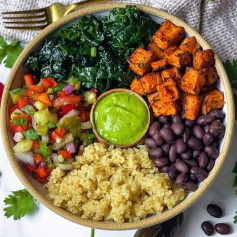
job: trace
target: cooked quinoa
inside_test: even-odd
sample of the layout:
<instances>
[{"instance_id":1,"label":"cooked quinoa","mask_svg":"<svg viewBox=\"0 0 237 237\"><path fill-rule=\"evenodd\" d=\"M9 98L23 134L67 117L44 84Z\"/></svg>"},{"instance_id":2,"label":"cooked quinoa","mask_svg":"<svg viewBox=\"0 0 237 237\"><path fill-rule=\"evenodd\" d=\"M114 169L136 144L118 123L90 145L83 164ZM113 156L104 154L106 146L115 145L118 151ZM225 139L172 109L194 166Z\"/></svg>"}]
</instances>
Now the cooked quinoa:
<instances>
[{"instance_id":1,"label":"cooked quinoa","mask_svg":"<svg viewBox=\"0 0 237 237\"><path fill-rule=\"evenodd\" d=\"M146 146L140 146L136 148L121 149L99 143L95 143L85 147L81 147L80 152L73 164L75 168L71 171L67 172L57 168L53 170L50 176L49 181L46 185L49 198L52 199L55 205L66 209L75 214L80 215L83 219L116 221L115 222L137 221L150 215L161 213L166 207L170 209L185 198L186 194L185 190L181 188L171 181L166 174L160 173L148 156L148 151Z\"/></svg>"}]
</instances>

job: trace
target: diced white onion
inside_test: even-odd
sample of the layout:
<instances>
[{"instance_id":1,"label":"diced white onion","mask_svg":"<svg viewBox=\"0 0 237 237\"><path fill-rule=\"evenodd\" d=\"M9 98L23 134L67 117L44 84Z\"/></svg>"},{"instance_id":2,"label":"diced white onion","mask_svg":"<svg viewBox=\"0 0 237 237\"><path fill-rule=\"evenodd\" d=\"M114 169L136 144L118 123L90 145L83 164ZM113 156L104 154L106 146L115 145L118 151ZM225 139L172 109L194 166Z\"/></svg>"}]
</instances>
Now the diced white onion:
<instances>
[{"instance_id":1,"label":"diced white onion","mask_svg":"<svg viewBox=\"0 0 237 237\"><path fill-rule=\"evenodd\" d=\"M16 142L18 142L24 138L23 134L20 132L18 132L14 134L13 140Z\"/></svg>"},{"instance_id":2,"label":"diced white onion","mask_svg":"<svg viewBox=\"0 0 237 237\"><path fill-rule=\"evenodd\" d=\"M58 164L59 163L58 156L56 153L52 153L51 156L52 161L53 159L53 163Z\"/></svg>"},{"instance_id":3,"label":"diced white onion","mask_svg":"<svg viewBox=\"0 0 237 237\"><path fill-rule=\"evenodd\" d=\"M33 154L32 152L25 152L21 153L14 153L15 157L20 161L25 164L27 164L34 165L34 161Z\"/></svg>"},{"instance_id":4,"label":"diced white onion","mask_svg":"<svg viewBox=\"0 0 237 237\"><path fill-rule=\"evenodd\" d=\"M46 145L49 141L49 135L47 133L46 135L42 135L42 139L41 137L42 142L46 143Z\"/></svg>"},{"instance_id":5,"label":"diced white onion","mask_svg":"<svg viewBox=\"0 0 237 237\"><path fill-rule=\"evenodd\" d=\"M73 165L71 164L58 164L58 167L63 170L72 170L73 169Z\"/></svg>"},{"instance_id":6,"label":"diced white onion","mask_svg":"<svg viewBox=\"0 0 237 237\"><path fill-rule=\"evenodd\" d=\"M32 117L31 115L32 123L32 127L36 130L37 127L36 122L33 115Z\"/></svg>"},{"instance_id":7,"label":"diced white onion","mask_svg":"<svg viewBox=\"0 0 237 237\"><path fill-rule=\"evenodd\" d=\"M92 127L92 125L90 121L86 121L88 122L82 122L81 125L81 129L85 130L86 129L91 129Z\"/></svg>"}]
</instances>

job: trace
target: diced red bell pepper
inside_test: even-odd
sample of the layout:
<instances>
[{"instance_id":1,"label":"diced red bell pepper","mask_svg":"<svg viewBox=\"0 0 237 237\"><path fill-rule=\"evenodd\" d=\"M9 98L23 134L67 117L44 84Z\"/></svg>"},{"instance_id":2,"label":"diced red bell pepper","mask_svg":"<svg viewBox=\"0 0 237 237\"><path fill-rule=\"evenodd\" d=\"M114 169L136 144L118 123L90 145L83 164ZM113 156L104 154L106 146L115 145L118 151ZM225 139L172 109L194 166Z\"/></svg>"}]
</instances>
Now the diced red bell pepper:
<instances>
[{"instance_id":1,"label":"diced red bell pepper","mask_svg":"<svg viewBox=\"0 0 237 237\"><path fill-rule=\"evenodd\" d=\"M33 156L35 164L37 164L42 161L42 158L40 154L34 154Z\"/></svg>"},{"instance_id":2,"label":"diced red bell pepper","mask_svg":"<svg viewBox=\"0 0 237 237\"><path fill-rule=\"evenodd\" d=\"M65 159L69 159L73 156L70 155L72 154L70 153L66 150L61 150L57 152L59 153L57 154L62 155L63 158Z\"/></svg>"},{"instance_id":3,"label":"diced red bell pepper","mask_svg":"<svg viewBox=\"0 0 237 237\"><path fill-rule=\"evenodd\" d=\"M70 104L63 106L62 107L62 111L63 115L67 114L69 112L73 109L75 108L75 106Z\"/></svg>"},{"instance_id":4,"label":"diced red bell pepper","mask_svg":"<svg viewBox=\"0 0 237 237\"><path fill-rule=\"evenodd\" d=\"M49 106L52 106L52 102L51 102L49 97L47 93L40 93L42 94L37 94L36 96L36 100L41 102Z\"/></svg>"},{"instance_id":5,"label":"diced red bell pepper","mask_svg":"<svg viewBox=\"0 0 237 237\"><path fill-rule=\"evenodd\" d=\"M0 107L1 105L1 101L4 88L4 86L0 81Z\"/></svg>"},{"instance_id":6,"label":"diced red bell pepper","mask_svg":"<svg viewBox=\"0 0 237 237\"><path fill-rule=\"evenodd\" d=\"M59 85L58 84L54 79L55 78L47 78L48 82L49 80L51 84L51 88L52 86L53 88Z\"/></svg>"},{"instance_id":7,"label":"diced red bell pepper","mask_svg":"<svg viewBox=\"0 0 237 237\"><path fill-rule=\"evenodd\" d=\"M36 169L36 165L33 165L27 164L27 169L31 172L35 170Z\"/></svg>"},{"instance_id":8,"label":"diced red bell pepper","mask_svg":"<svg viewBox=\"0 0 237 237\"><path fill-rule=\"evenodd\" d=\"M31 74L28 74L24 75L24 77L25 85L29 87L33 85L34 85L34 80L32 75Z\"/></svg>"},{"instance_id":9,"label":"diced red bell pepper","mask_svg":"<svg viewBox=\"0 0 237 237\"><path fill-rule=\"evenodd\" d=\"M41 86L45 89L43 90L48 90L46 89L51 88L51 84L49 80L45 78L44 78L42 79L41 80Z\"/></svg>"},{"instance_id":10,"label":"diced red bell pepper","mask_svg":"<svg viewBox=\"0 0 237 237\"><path fill-rule=\"evenodd\" d=\"M28 91L35 92L36 93L40 93L44 92L44 89L41 87L37 85L34 85L30 86Z\"/></svg>"},{"instance_id":11,"label":"diced red bell pepper","mask_svg":"<svg viewBox=\"0 0 237 237\"><path fill-rule=\"evenodd\" d=\"M20 125L13 125L13 121L11 120L10 120L9 125L11 129L14 133L21 132L28 130L29 127L28 126Z\"/></svg>"},{"instance_id":12,"label":"diced red bell pepper","mask_svg":"<svg viewBox=\"0 0 237 237\"><path fill-rule=\"evenodd\" d=\"M60 97L63 97L67 95L65 91L60 91L56 94Z\"/></svg>"},{"instance_id":13,"label":"diced red bell pepper","mask_svg":"<svg viewBox=\"0 0 237 237\"><path fill-rule=\"evenodd\" d=\"M51 137L52 142L57 142L57 139L61 139L61 137L57 134L54 132L52 132Z\"/></svg>"},{"instance_id":14,"label":"diced red bell pepper","mask_svg":"<svg viewBox=\"0 0 237 237\"><path fill-rule=\"evenodd\" d=\"M17 104L15 105L9 109L9 115L11 115L17 108L18 110L18 105Z\"/></svg>"},{"instance_id":15,"label":"diced red bell pepper","mask_svg":"<svg viewBox=\"0 0 237 237\"><path fill-rule=\"evenodd\" d=\"M76 95L72 94L70 95L69 95L57 98L53 103L54 107L58 108L63 105L72 104L70 105L78 106L81 100L81 96Z\"/></svg>"},{"instance_id":16,"label":"diced red bell pepper","mask_svg":"<svg viewBox=\"0 0 237 237\"><path fill-rule=\"evenodd\" d=\"M64 136L65 132L65 128L64 130L63 126L60 125L60 131L57 127L54 132L60 137L60 138Z\"/></svg>"},{"instance_id":17,"label":"diced red bell pepper","mask_svg":"<svg viewBox=\"0 0 237 237\"><path fill-rule=\"evenodd\" d=\"M29 102L27 98L25 97L19 97L17 101L17 105L19 109L21 109L25 106L29 104Z\"/></svg>"},{"instance_id":18,"label":"diced red bell pepper","mask_svg":"<svg viewBox=\"0 0 237 237\"><path fill-rule=\"evenodd\" d=\"M43 178L46 177L47 173L46 175L45 168L44 167L40 167L40 168L35 169L35 172L39 178Z\"/></svg>"},{"instance_id":19,"label":"diced red bell pepper","mask_svg":"<svg viewBox=\"0 0 237 237\"><path fill-rule=\"evenodd\" d=\"M53 170L53 168L45 168L46 177L48 177Z\"/></svg>"},{"instance_id":20,"label":"diced red bell pepper","mask_svg":"<svg viewBox=\"0 0 237 237\"><path fill-rule=\"evenodd\" d=\"M37 140L31 140L33 141L32 146L33 149L39 149L40 147L39 141Z\"/></svg>"}]
</instances>

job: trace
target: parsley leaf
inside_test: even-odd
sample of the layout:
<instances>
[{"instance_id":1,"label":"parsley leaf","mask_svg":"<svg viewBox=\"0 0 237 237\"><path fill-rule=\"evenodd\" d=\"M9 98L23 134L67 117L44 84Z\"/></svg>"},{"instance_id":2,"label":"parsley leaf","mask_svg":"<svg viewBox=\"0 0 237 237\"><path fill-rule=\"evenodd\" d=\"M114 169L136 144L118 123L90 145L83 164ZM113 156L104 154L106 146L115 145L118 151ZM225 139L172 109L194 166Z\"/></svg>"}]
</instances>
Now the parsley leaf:
<instances>
[{"instance_id":1,"label":"parsley leaf","mask_svg":"<svg viewBox=\"0 0 237 237\"><path fill-rule=\"evenodd\" d=\"M5 205L9 205L2 210L6 211L4 215L8 218L12 216L13 216L14 220L17 220L24 216L35 208L35 204L33 196L25 189L20 190L11 192L13 193L13 195L9 195L4 201Z\"/></svg>"},{"instance_id":2,"label":"parsley leaf","mask_svg":"<svg viewBox=\"0 0 237 237\"><path fill-rule=\"evenodd\" d=\"M9 44L7 44L7 43L1 35L0 36L0 65L3 61L5 67L10 68L12 68L16 60L22 51L22 49L20 45L20 42L16 40L14 40ZM4 61L2 60L5 59Z\"/></svg>"},{"instance_id":3,"label":"parsley leaf","mask_svg":"<svg viewBox=\"0 0 237 237\"><path fill-rule=\"evenodd\" d=\"M237 211L236 214L234 217L234 223L237 224Z\"/></svg>"},{"instance_id":4,"label":"parsley leaf","mask_svg":"<svg viewBox=\"0 0 237 237\"><path fill-rule=\"evenodd\" d=\"M227 61L223 63L224 66L230 81L233 92L234 99L235 105L236 117L237 115L237 60L232 61L234 62Z\"/></svg>"}]
</instances>

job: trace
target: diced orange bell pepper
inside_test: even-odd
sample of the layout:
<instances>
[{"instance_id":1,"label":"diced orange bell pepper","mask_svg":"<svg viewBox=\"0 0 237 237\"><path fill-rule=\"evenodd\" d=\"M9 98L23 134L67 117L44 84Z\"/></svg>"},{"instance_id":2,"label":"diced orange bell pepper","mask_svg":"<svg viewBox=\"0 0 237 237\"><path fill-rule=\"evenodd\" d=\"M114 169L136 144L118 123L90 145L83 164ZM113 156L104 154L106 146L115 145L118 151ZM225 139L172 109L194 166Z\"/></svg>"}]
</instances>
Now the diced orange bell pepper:
<instances>
[{"instance_id":1,"label":"diced orange bell pepper","mask_svg":"<svg viewBox=\"0 0 237 237\"><path fill-rule=\"evenodd\" d=\"M33 156L35 164L37 164L42 161L41 155L39 154L34 154Z\"/></svg>"},{"instance_id":2,"label":"diced orange bell pepper","mask_svg":"<svg viewBox=\"0 0 237 237\"><path fill-rule=\"evenodd\" d=\"M63 158L65 159L69 159L73 156L70 155L72 154L70 153L66 150L61 150L57 152L59 153L57 154L62 155Z\"/></svg>"},{"instance_id":3,"label":"diced orange bell pepper","mask_svg":"<svg viewBox=\"0 0 237 237\"><path fill-rule=\"evenodd\" d=\"M34 85L34 80L32 75L31 74L28 74L24 75L24 77L25 85L29 87L33 85Z\"/></svg>"},{"instance_id":4,"label":"diced orange bell pepper","mask_svg":"<svg viewBox=\"0 0 237 237\"><path fill-rule=\"evenodd\" d=\"M35 85L33 85L29 87L29 89L31 92L40 93L44 92L44 89L42 87Z\"/></svg>"},{"instance_id":5,"label":"diced orange bell pepper","mask_svg":"<svg viewBox=\"0 0 237 237\"><path fill-rule=\"evenodd\" d=\"M39 178L43 178L46 177L47 173L46 175L45 169L46 168L43 167L35 169L35 172Z\"/></svg>"},{"instance_id":6,"label":"diced orange bell pepper","mask_svg":"<svg viewBox=\"0 0 237 237\"><path fill-rule=\"evenodd\" d=\"M17 106L20 110L21 109L25 106L29 104L29 102L27 98L25 97L19 97L17 101Z\"/></svg>"},{"instance_id":7,"label":"diced orange bell pepper","mask_svg":"<svg viewBox=\"0 0 237 237\"><path fill-rule=\"evenodd\" d=\"M36 100L41 102L49 106L52 106L52 102L51 102L47 93L40 93L42 94L37 94L36 96Z\"/></svg>"},{"instance_id":8,"label":"diced orange bell pepper","mask_svg":"<svg viewBox=\"0 0 237 237\"><path fill-rule=\"evenodd\" d=\"M51 88L51 84L49 80L45 78L44 78L42 79L41 80L41 84L40 82L41 86L45 89L43 90L48 90L46 89Z\"/></svg>"}]
</instances>

